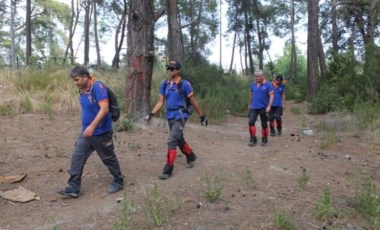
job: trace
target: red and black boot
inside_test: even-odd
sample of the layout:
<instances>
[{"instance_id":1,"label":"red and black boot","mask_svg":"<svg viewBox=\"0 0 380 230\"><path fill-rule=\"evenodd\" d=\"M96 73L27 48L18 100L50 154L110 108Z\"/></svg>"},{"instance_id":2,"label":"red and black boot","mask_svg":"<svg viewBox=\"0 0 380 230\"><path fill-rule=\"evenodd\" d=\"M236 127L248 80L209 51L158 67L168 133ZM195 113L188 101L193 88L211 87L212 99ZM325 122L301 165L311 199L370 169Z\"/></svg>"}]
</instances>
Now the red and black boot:
<instances>
[{"instance_id":1,"label":"red and black boot","mask_svg":"<svg viewBox=\"0 0 380 230\"><path fill-rule=\"evenodd\" d=\"M277 125L277 135L282 135L282 120L278 120L276 121Z\"/></svg>"},{"instance_id":2,"label":"red and black boot","mask_svg":"<svg viewBox=\"0 0 380 230\"><path fill-rule=\"evenodd\" d=\"M256 130L256 126L249 126L250 140L249 144L247 145L251 146L255 146L257 143Z\"/></svg>"},{"instance_id":3,"label":"red and black boot","mask_svg":"<svg viewBox=\"0 0 380 230\"><path fill-rule=\"evenodd\" d=\"M269 129L267 128L262 128L262 141L261 145L264 146L266 146L268 142L268 137Z\"/></svg>"},{"instance_id":4,"label":"red and black boot","mask_svg":"<svg viewBox=\"0 0 380 230\"><path fill-rule=\"evenodd\" d=\"M165 166L164 166L162 174L159 177L159 179L164 180L170 178L172 175L174 167L174 163L176 156L176 149L169 149L167 153L167 157Z\"/></svg>"},{"instance_id":5,"label":"red and black boot","mask_svg":"<svg viewBox=\"0 0 380 230\"><path fill-rule=\"evenodd\" d=\"M187 168L191 168L194 167L194 164L197 159L197 157L193 152L189 145L185 142L180 148L181 152L186 156L187 162Z\"/></svg>"},{"instance_id":6,"label":"red and black boot","mask_svg":"<svg viewBox=\"0 0 380 230\"><path fill-rule=\"evenodd\" d=\"M270 133L270 134L272 137L276 135L275 128L275 122L273 121L269 121Z\"/></svg>"}]
</instances>

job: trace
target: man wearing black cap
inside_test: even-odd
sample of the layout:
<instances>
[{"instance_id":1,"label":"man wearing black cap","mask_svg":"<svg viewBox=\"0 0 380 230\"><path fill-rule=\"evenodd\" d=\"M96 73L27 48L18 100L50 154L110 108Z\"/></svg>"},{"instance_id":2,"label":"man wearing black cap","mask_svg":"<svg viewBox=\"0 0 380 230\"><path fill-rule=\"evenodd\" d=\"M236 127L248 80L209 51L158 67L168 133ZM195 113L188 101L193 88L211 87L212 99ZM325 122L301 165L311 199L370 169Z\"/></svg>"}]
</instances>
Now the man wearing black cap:
<instances>
[{"instance_id":1,"label":"man wearing black cap","mask_svg":"<svg viewBox=\"0 0 380 230\"><path fill-rule=\"evenodd\" d=\"M273 103L271 109L269 113L269 121L270 133L271 137L276 135L275 129L276 127L277 128L277 135L282 135L282 119L283 109L285 109L286 103L286 98L285 94L286 92L286 88L284 84L283 85L284 81L283 75L277 75L276 80L271 82L274 89L274 98ZM276 122L276 126L275 128L275 121Z\"/></svg>"},{"instance_id":2,"label":"man wearing black cap","mask_svg":"<svg viewBox=\"0 0 380 230\"><path fill-rule=\"evenodd\" d=\"M168 147L165 166L164 166L163 171L159 178L163 180L167 179L172 176L174 166L174 162L176 158L176 148L179 147L182 153L186 156L187 166L189 168L193 167L194 162L196 161L197 157L192 150L184 138L183 132L186 122L190 116L190 112L186 104L186 100L189 100L194 109L200 117L201 125L207 126L208 122L206 116L202 112L194 96L194 93L191 85L188 81L181 79L180 73L181 67L180 63L177 61L170 61L167 66L168 76L168 80L161 81L159 93L159 99L151 112L145 119L149 121L163 106L166 100L166 118L168 122L170 131L167 143Z\"/></svg>"}]
</instances>

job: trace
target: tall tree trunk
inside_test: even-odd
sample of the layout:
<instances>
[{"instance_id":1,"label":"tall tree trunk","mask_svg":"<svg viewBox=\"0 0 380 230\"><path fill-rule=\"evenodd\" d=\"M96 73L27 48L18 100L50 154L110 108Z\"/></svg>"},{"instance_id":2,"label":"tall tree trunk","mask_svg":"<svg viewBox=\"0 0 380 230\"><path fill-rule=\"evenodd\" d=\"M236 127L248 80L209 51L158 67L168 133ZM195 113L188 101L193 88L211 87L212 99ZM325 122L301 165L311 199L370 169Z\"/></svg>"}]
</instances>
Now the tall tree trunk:
<instances>
[{"instance_id":1,"label":"tall tree trunk","mask_svg":"<svg viewBox=\"0 0 380 230\"><path fill-rule=\"evenodd\" d=\"M195 26L193 22L190 26L190 35L189 33L190 39L190 54L191 66L194 67L196 62L196 54L195 41L194 35L195 37ZM190 20L193 21L194 21L195 17L195 7L194 0L192 0L190 1L191 7L191 11Z\"/></svg>"},{"instance_id":2,"label":"tall tree trunk","mask_svg":"<svg viewBox=\"0 0 380 230\"><path fill-rule=\"evenodd\" d=\"M95 42L97 58L97 67L100 68L101 66L101 59L99 43L97 27L97 14L96 1L93 1L93 5L94 19L94 32Z\"/></svg>"},{"instance_id":3,"label":"tall tree trunk","mask_svg":"<svg viewBox=\"0 0 380 230\"><path fill-rule=\"evenodd\" d=\"M368 18L367 27L367 32L365 41L366 45L373 45L374 43L374 34L377 23L376 23L379 13L379 11L377 5L380 4L380 0L371 0L370 2L370 6Z\"/></svg>"},{"instance_id":4,"label":"tall tree trunk","mask_svg":"<svg viewBox=\"0 0 380 230\"><path fill-rule=\"evenodd\" d=\"M260 27L260 22L258 17L256 20L256 26L258 41L258 49L259 49L258 53L259 65L259 69L263 70L264 69L264 65L263 54L265 46L265 36L263 32Z\"/></svg>"},{"instance_id":5,"label":"tall tree trunk","mask_svg":"<svg viewBox=\"0 0 380 230\"><path fill-rule=\"evenodd\" d=\"M169 60L176 60L182 63L184 61L182 47L181 30L181 26L178 19L179 17L178 15L177 0L168 0L166 1L168 12L167 11L168 27L168 54Z\"/></svg>"},{"instance_id":6,"label":"tall tree trunk","mask_svg":"<svg viewBox=\"0 0 380 230\"><path fill-rule=\"evenodd\" d=\"M115 53L114 57L112 61L112 68L114 68L119 69L120 55L120 54L124 39L126 26L127 21L128 9L126 0L123 0L124 4L124 10L122 15L120 19L117 27L115 31ZM120 36L120 40L119 42L119 38Z\"/></svg>"},{"instance_id":7,"label":"tall tree trunk","mask_svg":"<svg viewBox=\"0 0 380 230\"><path fill-rule=\"evenodd\" d=\"M250 20L248 19L248 15L247 10L249 9L246 9L244 13L245 25L246 43L246 49L247 53L246 54L248 58L249 62L249 66L246 67L249 68L249 74L254 74L255 69L254 68L253 57L251 45L251 38L250 33L252 25L251 24Z\"/></svg>"},{"instance_id":8,"label":"tall tree trunk","mask_svg":"<svg viewBox=\"0 0 380 230\"><path fill-rule=\"evenodd\" d=\"M297 54L295 36L295 11L294 0L291 0L290 11L290 18L291 24L290 22L291 30L291 50L290 69L289 73L290 73L289 79L297 79Z\"/></svg>"},{"instance_id":9,"label":"tall tree trunk","mask_svg":"<svg viewBox=\"0 0 380 230\"><path fill-rule=\"evenodd\" d=\"M31 21L31 0L27 0L26 3L26 17L25 21L26 31L26 65L28 65L28 67L31 63L32 47Z\"/></svg>"},{"instance_id":10,"label":"tall tree trunk","mask_svg":"<svg viewBox=\"0 0 380 230\"><path fill-rule=\"evenodd\" d=\"M90 31L91 13L91 0L87 0L84 2L85 6L84 7L85 11L85 15L84 32L84 63L83 63L86 67L89 63L89 59L90 45Z\"/></svg>"},{"instance_id":11,"label":"tall tree trunk","mask_svg":"<svg viewBox=\"0 0 380 230\"><path fill-rule=\"evenodd\" d=\"M332 35L332 48L335 53L339 52L338 51L338 36L337 19L337 0L332 0Z\"/></svg>"},{"instance_id":12,"label":"tall tree trunk","mask_svg":"<svg viewBox=\"0 0 380 230\"><path fill-rule=\"evenodd\" d=\"M15 31L14 27L15 15L15 4L16 4L14 0L10 0L11 14L10 22L10 26L11 44L11 61L12 69L16 69L16 65L15 48Z\"/></svg>"},{"instance_id":13,"label":"tall tree trunk","mask_svg":"<svg viewBox=\"0 0 380 230\"><path fill-rule=\"evenodd\" d=\"M232 72L234 57L236 42L237 33L235 30L234 37L232 47L232 52L230 65L229 70L230 74Z\"/></svg>"},{"instance_id":14,"label":"tall tree trunk","mask_svg":"<svg viewBox=\"0 0 380 230\"><path fill-rule=\"evenodd\" d=\"M321 76L322 78L326 78L328 75L327 66L326 64L324 51L323 46L322 40L321 38L320 31L318 28L318 46L319 44L318 53L318 57L320 70Z\"/></svg>"},{"instance_id":15,"label":"tall tree trunk","mask_svg":"<svg viewBox=\"0 0 380 230\"><path fill-rule=\"evenodd\" d=\"M63 61L63 65L67 64L66 63L66 60L70 49L70 64L74 64L75 60L74 59L74 51L73 44L72 40L76 30L76 28L78 24L79 16L81 9L81 8L78 3L78 1L76 1L76 6L75 8L74 1L75 0L71 0L71 16L69 30L69 36L68 43L66 47L65 54Z\"/></svg>"},{"instance_id":16,"label":"tall tree trunk","mask_svg":"<svg viewBox=\"0 0 380 230\"><path fill-rule=\"evenodd\" d=\"M154 27L155 21L153 0L132 0L129 2L128 29L128 49L127 53L128 63L128 72L126 78L125 98L126 102L126 112L132 115L136 119L140 118L150 111L150 94L152 77L154 60Z\"/></svg>"},{"instance_id":17,"label":"tall tree trunk","mask_svg":"<svg viewBox=\"0 0 380 230\"><path fill-rule=\"evenodd\" d=\"M312 0L308 0L308 29L307 52L307 77L308 81L307 86L307 99L310 103L317 95L319 88L319 75L318 70L319 40L319 36L318 29L319 31L318 18L318 12L319 10L318 1Z\"/></svg>"}]
</instances>

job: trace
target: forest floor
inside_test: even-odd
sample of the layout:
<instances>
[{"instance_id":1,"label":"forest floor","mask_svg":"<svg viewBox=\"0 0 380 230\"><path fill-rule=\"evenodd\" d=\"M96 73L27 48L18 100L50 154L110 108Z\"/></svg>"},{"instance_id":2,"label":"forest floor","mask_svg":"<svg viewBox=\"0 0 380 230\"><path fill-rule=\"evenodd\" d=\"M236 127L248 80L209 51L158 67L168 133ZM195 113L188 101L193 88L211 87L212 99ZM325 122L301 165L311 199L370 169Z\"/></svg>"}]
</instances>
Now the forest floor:
<instances>
[{"instance_id":1,"label":"forest floor","mask_svg":"<svg viewBox=\"0 0 380 230\"><path fill-rule=\"evenodd\" d=\"M105 192L113 178L95 153L89 159L84 170L81 196L76 199L63 197L55 192L66 186L72 148L80 127L79 114L62 114L56 115L26 114L0 117L0 176L27 175L22 181L14 183L0 183L0 191L4 192L22 187L35 193L38 199L23 203L0 198L0 230L49 229L71 230L76 229L115 229L118 221L123 220L135 229L280 229L286 225L286 221L294 223L296 229L372 229L360 214L353 212L350 203L362 181L362 175L369 175L375 185L379 185L380 148L369 138L349 127L352 117L334 114L318 115L305 114L305 105L289 102L283 116L284 124L283 135L270 138L267 146L248 147L248 118L230 115L224 123L216 124L211 120L208 127L202 127L195 118L186 125L185 137L198 157L194 168L186 168L185 157L178 153L173 177L164 181L157 179L164 165L168 130L164 120L155 117L150 124L138 124L132 132L116 132L114 141L117 155L125 178L125 191L109 195ZM330 192L330 202L333 207L352 211L335 214L327 218L316 216L316 209L327 188ZM313 135L303 135L304 127L311 127ZM156 223L147 213L156 213ZM327 126L333 128L333 133L322 129ZM260 139L261 129L258 121L258 135ZM125 203L134 204L123 210ZM292 108L301 114L292 113ZM210 202L214 194L216 201ZM302 179L306 184L301 186Z\"/></svg>"}]
</instances>

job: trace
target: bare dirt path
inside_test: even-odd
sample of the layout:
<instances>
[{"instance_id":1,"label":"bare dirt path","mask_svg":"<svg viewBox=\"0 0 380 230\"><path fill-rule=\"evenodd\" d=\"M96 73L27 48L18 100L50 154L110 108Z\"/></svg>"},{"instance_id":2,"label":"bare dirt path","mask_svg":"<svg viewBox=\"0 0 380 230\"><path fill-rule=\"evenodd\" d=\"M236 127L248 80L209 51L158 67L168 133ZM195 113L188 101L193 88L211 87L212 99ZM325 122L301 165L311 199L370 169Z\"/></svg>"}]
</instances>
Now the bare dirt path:
<instances>
[{"instance_id":1,"label":"bare dirt path","mask_svg":"<svg viewBox=\"0 0 380 230\"><path fill-rule=\"evenodd\" d=\"M347 198L353 195L355 171L368 174L374 178L374 182L378 184L379 149L375 146L363 143L356 135L349 133L337 133L340 141L321 151L321 135L314 129L313 136L302 136L302 127L306 124L316 124L327 117L319 116L293 115L288 108L285 113L283 135L270 138L268 146L248 147L248 135L247 118L230 116L222 125L210 125L206 129L197 122L189 122L186 127L185 136L199 158L193 170L185 167L185 157L178 156L173 177L165 181L156 179L163 167L166 148L167 128L162 120L156 119L149 125L141 125L132 133L116 133L115 143L117 153L126 179L125 194L128 199L134 202L133 220L138 229L276 229L273 212L287 212L299 229L316 229L327 224L314 218L314 210L326 187L331 190L332 202L341 208L347 206ZM0 197L0 229L52 229L56 226L60 229L113 229L115 223L121 215L122 204L115 200L124 196L123 192L107 195L105 191L112 178L97 156L93 154L89 159L85 167L81 197L77 199L65 199L54 191L65 186L68 178L67 172L72 148L79 129L79 114L57 115L52 116L24 114L15 116L2 116L0 120L0 176L28 174L22 182L10 184L0 184L0 190L5 191L21 186L36 193L41 199L24 203L12 202ZM157 227L144 217L143 210L146 205L144 198L152 189L155 183L163 195L179 200L181 207L172 212L161 227ZM206 178L216 178L223 192L217 202L211 203L206 200L204 190L207 186ZM306 168L310 175L310 179L304 191L298 184L302 168ZM366 226L363 219L341 219L348 230L352 226ZM248 169L256 182L256 189L251 189L244 178ZM300 105L290 103L290 107Z\"/></svg>"}]
</instances>

